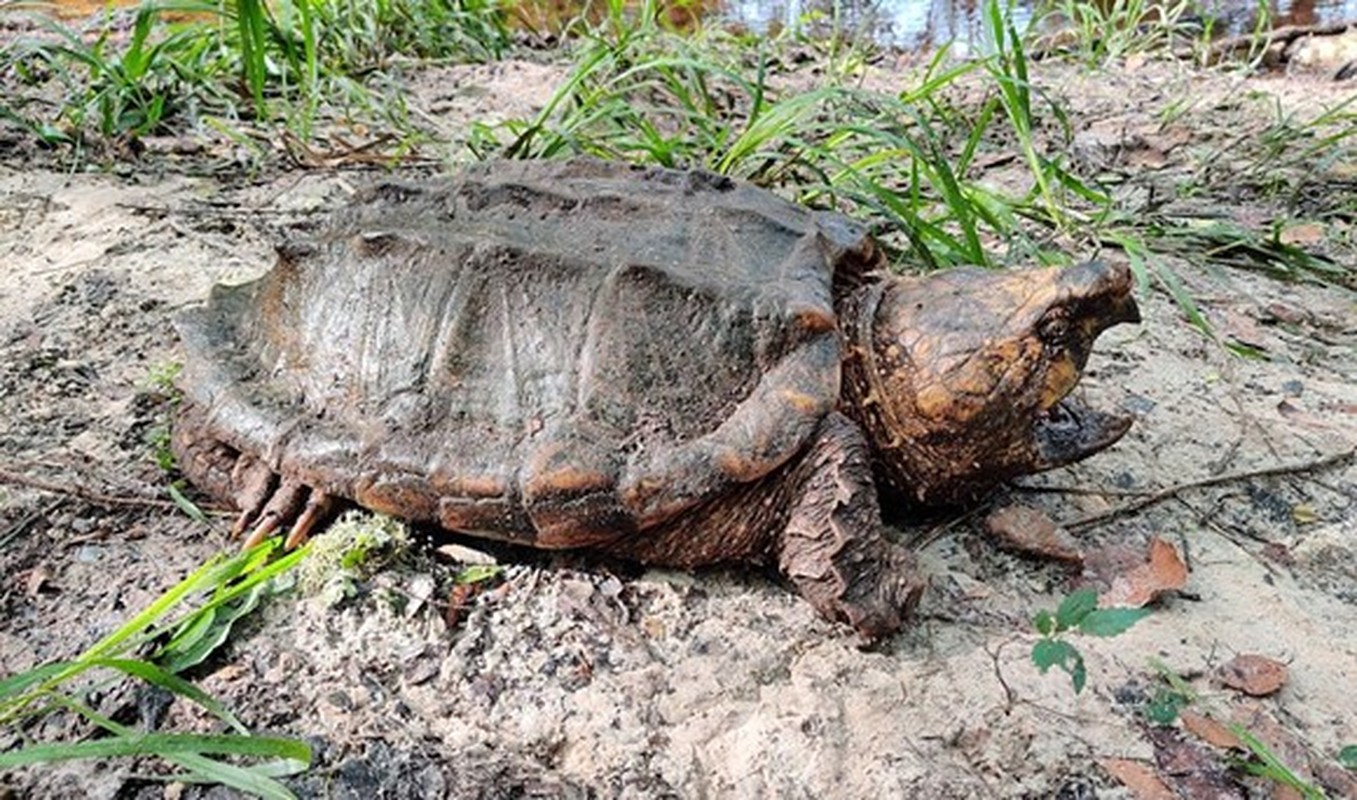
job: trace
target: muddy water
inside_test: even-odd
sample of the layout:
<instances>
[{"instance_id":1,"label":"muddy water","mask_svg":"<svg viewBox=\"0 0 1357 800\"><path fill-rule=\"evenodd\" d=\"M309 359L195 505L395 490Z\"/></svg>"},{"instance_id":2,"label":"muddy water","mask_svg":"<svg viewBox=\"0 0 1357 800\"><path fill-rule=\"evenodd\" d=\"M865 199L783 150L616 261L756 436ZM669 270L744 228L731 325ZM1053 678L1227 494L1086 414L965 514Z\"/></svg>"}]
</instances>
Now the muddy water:
<instances>
[{"instance_id":1,"label":"muddy water","mask_svg":"<svg viewBox=\"0 0 1357 800\"><path fill-rule=\"evenodd\" d=\"M907 49L924 49L951 42L966 48L984 41L981 20L982 0L839 0L709 0L669 0L671 18L681 22L695 12L710 21L723 22L762 33L807 24L814 30L829 28L837 5L840 28L865 33L879 42ZM1357 20L1357 0L1270 0L1267 4L1274 25L1304 25ZM1216 28L1224 33L1246 30L1253 24L1257 3L1253 0L1206 0L1202 5L1217 22ZM519 0L520 16L538 22L572 18L590 0ZM104 9L104 0L55 0L61 16L80 16ZM1015 17L1021 26L1039 14L1043 0L1016 0Z\"/></svg>"}]
</instances>

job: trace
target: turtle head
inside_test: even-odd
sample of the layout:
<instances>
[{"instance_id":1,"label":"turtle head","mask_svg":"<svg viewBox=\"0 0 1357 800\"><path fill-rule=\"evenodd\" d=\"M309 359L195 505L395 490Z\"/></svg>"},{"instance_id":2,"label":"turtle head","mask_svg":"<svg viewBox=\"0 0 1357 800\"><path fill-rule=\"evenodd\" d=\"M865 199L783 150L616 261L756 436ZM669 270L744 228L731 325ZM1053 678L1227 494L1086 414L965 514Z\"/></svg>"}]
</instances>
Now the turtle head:
<instances>
[{"instance_id":1,"label":"turtle head","mask_svg":"<svg viewBox=\"0 0 1357 800\"><path fill-rule=\"evenodd\" d=\"M891 278L863 289L850 301L844 321L849 357L845 367L845 405L868 432L890 484L923 503L947 503L968 500L1006 479L1076 462L1114 443L1129 429L1130 417L1090 409L1069 395L1079 380L1096 337L1113 324L1140 321L1128 268L1093 262L1069 268L1002 272L963 268L924 276Z\"/></svg>"}]
</instances>

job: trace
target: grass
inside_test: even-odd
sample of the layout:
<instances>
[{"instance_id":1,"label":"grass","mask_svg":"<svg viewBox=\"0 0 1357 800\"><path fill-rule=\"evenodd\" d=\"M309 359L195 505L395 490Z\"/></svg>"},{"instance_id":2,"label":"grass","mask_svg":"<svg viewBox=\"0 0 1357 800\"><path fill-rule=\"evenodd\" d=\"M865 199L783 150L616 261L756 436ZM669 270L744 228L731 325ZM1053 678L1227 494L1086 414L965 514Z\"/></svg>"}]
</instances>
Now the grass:
<instances>
[{"instance_id":1,"label":"grass","mask_svg":"<svg viewBox=\"0 0 1357 800\"><path fill-rule=\"evenodd\" d=\"M60 98L38 91L0 101L0 117L20 125L48 144L82 145L92 134L107 139L189 131L220 117L235 126L280 124L305 140L312 138L318 117L365 118L395 127L404 126L401 107L384 94L367 90L366 80L384 77L407 62L474 61L498 58L511 41L505 15L492 0L378 0L302 0L273 4L258 0L145 2L131 12L108 10L88 29L45 19L41 24L43 35L8 44L0 52L0 71L35 89L57 82ZM132 14L131 33L123 36L118 21Z\"/></svg>"},{"instance_id":2,"label":"grass","mask_svg":"<svg viewBox=\"0 0 1357 800\"><path fill-rule=\"evenodd\" d=\"M157 777L167 780L217 783L262 797L288 798L293 796L277 779L305 770L312 760L309 746L300 740L252 734L224 705L179 675L202 662L226 641L234 624L280 587L276 580L306 557L306 546L276 558L277 539L243 553L209 561L125 623L70 661L50 663L0 680L0 725L18 734L24 746L0 754L0 770L69 759L156 756L180 768L184 772ZM227 733L181 733L149 732L124 725L94 709L90 699L124 679L137 680L165 691L208 712ZM79 742L31 742L29 733L47 718L63 712L82 720L100 734ZM219 756L266 760L251 765L225 760Z\"/></svg>"},{"instance_id":3,"label":"grass","mask_svg":"<svg viewBox=\"0 0 1357 800\"><path fill-rule=\"evenodd\" d=\"M991 68L1001 91L973 115L946 100L955 82L992 61L949 64L941 52L915 85L894 93L862 88L852 67L826 69L826 79L811 87L785 85L777 42L750 43L718 32L679 36L661 25L655 5L643 4L632 25L610 27L587 36L575 53L574 68L536 117L477 127L472 145L477 155L541 159L583 154L670 167L700 167L792 193L801 203L847 210L869 220L888 243L898 238L902 255L924 269L963 264L991 265L1026 259L1043 249L1019 224L1018 212L1029 198L1009 198L975 181L973 166L982 141L994 135L994 123L1006 119L1022 142L1049 216L1063 216L1055 189L1065 187L1095 202L1107 199L1073 178L1053 159L1040 155L1031 129L1035 100L1026 79L1020 46L1006 49L1002 66ZM863 54L840 49L833 56L846 66L865 62ZM1006 27L1000 39L1018 41L1018 34ZM991 256L995 246L1006 246L1007 253ZM994 19L1006 26L1006 17L996 10Z\"/></svg>"}]
</instances>

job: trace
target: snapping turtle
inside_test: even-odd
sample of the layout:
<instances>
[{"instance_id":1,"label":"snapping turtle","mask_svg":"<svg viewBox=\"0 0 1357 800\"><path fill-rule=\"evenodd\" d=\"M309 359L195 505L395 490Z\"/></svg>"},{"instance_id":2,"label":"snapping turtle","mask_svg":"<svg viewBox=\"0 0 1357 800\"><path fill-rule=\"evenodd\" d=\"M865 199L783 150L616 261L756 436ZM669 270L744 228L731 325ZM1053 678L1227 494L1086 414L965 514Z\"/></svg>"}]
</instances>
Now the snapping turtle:
<instances>
[{"instance_id":1,"label":"snapping turtle","mask_svg":"<svg viewBox=\"0 0 1357 800\"><path fill-rule=\"evenodd\" d=\"M378 186L341 211L312 242L285 246L273 271L243 286L217 286L205 307L187 310L178 323L188 353L173 444L186 475L202 489L243 509L237 530L254 527L254 540L290 524L293 542L305 536L337 498L414 521L543 548L587 548L646 563L685 567L733 560L773 564L820 611L873 637L897 630L922 588L911 553L883 537L875 476L907 497L929 503L965 501L1004 479L1076 461L1116 441L1130 422L1067 400L1100 331L1137 317L1128 270L1101 265L1007 273L962 269L924 277L890 276L872 239L842 216L803 209L760 189L715 175L577 161L486 163L440 183Z\"/></svg>"}]
</instances>

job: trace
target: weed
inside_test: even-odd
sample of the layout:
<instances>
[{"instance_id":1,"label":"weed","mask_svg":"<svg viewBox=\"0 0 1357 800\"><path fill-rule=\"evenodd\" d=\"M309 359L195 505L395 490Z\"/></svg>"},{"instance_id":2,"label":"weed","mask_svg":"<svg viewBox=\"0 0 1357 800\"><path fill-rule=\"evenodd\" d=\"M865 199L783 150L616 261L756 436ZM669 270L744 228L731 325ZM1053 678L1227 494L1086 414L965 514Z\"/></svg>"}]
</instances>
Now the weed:
<instances>
[{"instance_id":1,"label":"weed","mask_svg":"<svg viewBox=\"0 0 1357 800\"><path fill-rule=\"evenodd\" d=\"M67 759L155 755L188 771L167 779L215 782L264 797L287 798L293 795L275 779L307 769L311 756L309 745L295 739L254 736L226 707L176 674L203 661L225 641L233 624L256 607L261 598L277 590L276 579L301 561L308 551L304 547L273 560L279 542L275 540L229 558L216 558L199 568L131 619L71 661L50 663L0 681L0 725L10 726L27 741L26 731L39 718L62 711L77 715L105 733L105 737L77 743L28 743L19 749L0 754L0 769ZM76 679L92 675L118 676L140 680L192 702L218 719L231 733L150 733L130 728L95 711L84 698L112 681L106 677L94 684L74 685ZM225 755L271 759L259 764L243 766L213 757ZM185 609L190 598L206 593L206 599L195 607ZM129 656L137 652L150 653L142 659Z\"/></svg>"},{"instance_id":2,"label":"weed","mask_svg":"<svg viewBox=\"0 0 1357 800\"><path fill-rule=\"evenodd\" d=\"M504 566L495 564L472 564L462 568L454 578L454 583L458 585L468 585L479 584L499 578L504 572Z\"/></svg>"},{"instance_id":3,"label":"weed","mask_svg":"<svg viewBox=\"0 0 1357 800\"><path fill-rule=\"evenodd\" d=\"M1203 50L1210 41L1214 30L1214 20L1199 13L1202 5L1194 0L1170 0L1166 3L1147 0L1124 0L1114 3L1086 3L1075 0L1057 0L1049 4L1042 17L1044 23L1063 32L1062 42L1070 42L1064 49L1089 66L1100 66L1136 54L1167 50L1187 38L1197 50Z\"/></svg>"},{"instance_id":4,"label":"weed","mask_svg":"<svg viewBox=\"0 0 1357 800\"><path fill-rule=\"evenodd\" d=\"M1053 666L1058 666L1070 676L1075 693L1081 693L1086 683L1087 673L1083 657L1079 650L1064 637L1071 632L1102 637L1118 636L1150 613L1147 609L1118 608L1097 609L1097 593L1091 589L1081 589L1067 596L1054 613L1042 609L1033 618L1032 623L1040 638L1034 643L1031 653L1032 661L1043 675Z\"/></svg>"},{"instance_id":5,"label":"weed","mask_svg":"<svg viewBox=\"0 0 1357 800\"><path fill-rule=\"evenodd\" d=\"M957 264L992 264L984 242L1003 241L1022 253L1038 249L1024 238L1009 200L973 182L968 175L979 143L994 115L990 107L958 137L952 128L963 123L940 96L955 80L977 68L972 62L944 68L940 57L916 86L894 95L857 88L833 71L818 85L783 95L772 78L781 67L776 42L745 49L721 33L679 38L654 21L654 4L646 4L633 26L609 28L588 38L577 53L575 68L535 118L473 127L472 149L480 157L550 158L581 154L673 167L701 167L771 187L795 187L796 200L809 205L837 207L868 218L888 242L903 236L917 266L928 268ZM843 64L853 60L840 52Z\"/></svg>"},{"instance_id":6,"label":"weed","mask_svg":"<svg viewBox=\"0 0 1357 800\"><path fill-rule=\"evenodd\" d=\"M129 133L138 136L163 132L171 119L210 97L219 102L228 96L207 42L195 27L171 26L163 36L152 36L162 10L149 4L136 11L130 35L124 44L115 38L111 12L105 16L105 25L90 42L78 31L53 21L44 22L44 28L56 41L24 42L5 48L0 59L24 76L53 75L63 86L63 102L53 119L35 119L10 106L4 116L21 121L48 143L70 143L88 126L107 138Z\"/></svg>"}]
</instances>

